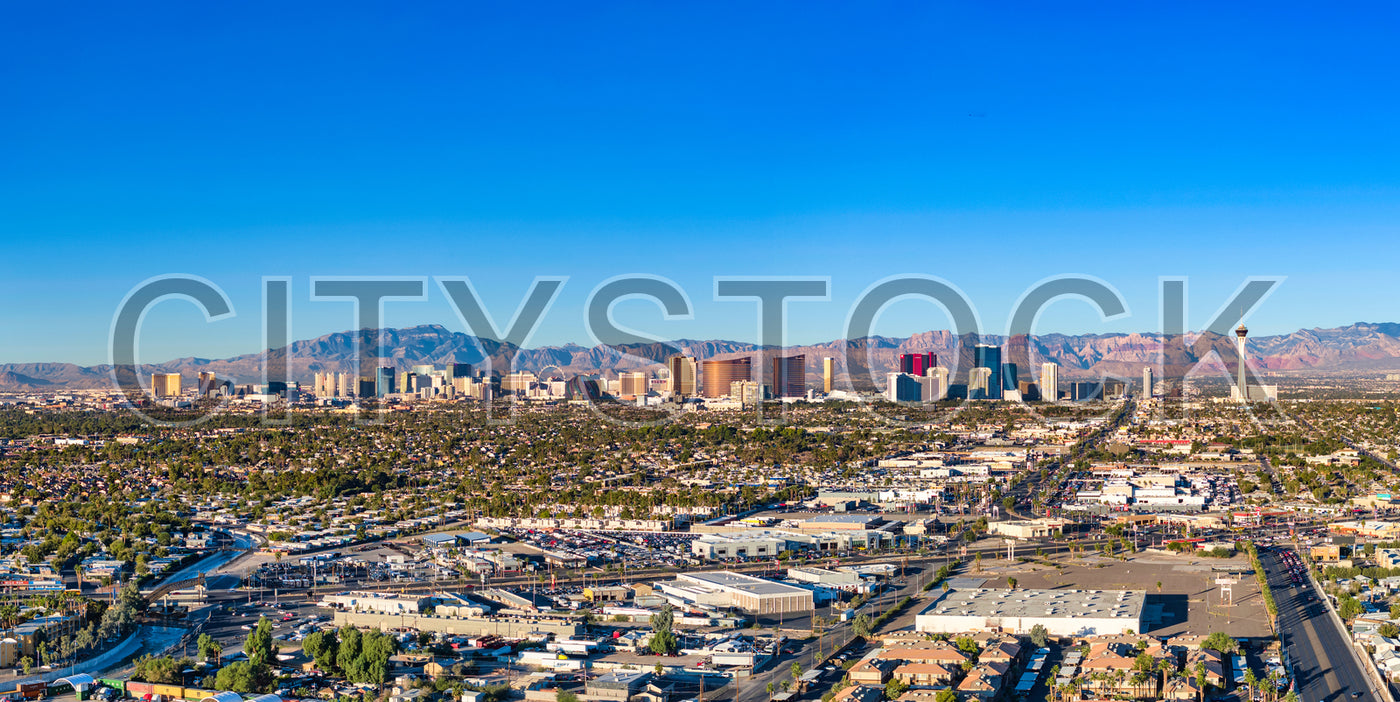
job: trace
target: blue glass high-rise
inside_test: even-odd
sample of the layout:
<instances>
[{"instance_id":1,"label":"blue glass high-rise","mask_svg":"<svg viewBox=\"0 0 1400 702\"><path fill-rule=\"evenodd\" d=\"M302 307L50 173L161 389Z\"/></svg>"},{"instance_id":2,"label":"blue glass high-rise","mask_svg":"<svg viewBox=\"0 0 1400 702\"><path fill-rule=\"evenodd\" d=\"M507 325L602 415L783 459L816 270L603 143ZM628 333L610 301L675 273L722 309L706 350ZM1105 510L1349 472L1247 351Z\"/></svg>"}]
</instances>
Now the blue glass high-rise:
<instances>
[{"instance_id":1,"label":"blue glass high-rise","mask_svg":"<svg viewBox=\"0 0 1400 702\"><path fill-rule=\"evenodd\" d=\"M1003 379L1000 347L988 345L977 345L974 349L974 365L979 368L985 368L990 369L990 381L987 385L985 399L1003 399Z\"/></svg>"},{"instance_id":2,"label":"blue glass high-rise","mask_svg":"<svg viewBox=\"0 0 1400 702\"><path fill-rule=\"evenodd\" d=\"M1007 391L1018 390L1017 366L1015 363L1007 362L1002 365L1002 390Z\"/></svg>"}]
</instances>

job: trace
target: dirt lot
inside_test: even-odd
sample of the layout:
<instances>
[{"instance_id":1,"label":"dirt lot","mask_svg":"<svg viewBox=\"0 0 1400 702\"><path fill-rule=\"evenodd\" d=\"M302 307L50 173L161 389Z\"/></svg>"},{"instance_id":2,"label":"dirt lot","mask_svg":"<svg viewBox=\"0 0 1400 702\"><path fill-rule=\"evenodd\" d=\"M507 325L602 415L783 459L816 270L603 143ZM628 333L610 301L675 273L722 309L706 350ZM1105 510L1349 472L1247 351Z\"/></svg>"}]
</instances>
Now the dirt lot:
<instances>
[{"instance_id":1,"label":"dirt lot","mask_svg":"<svg viewBox=\"0 0 1400 702\"><path fill-rule=\"evenodd\" d=\"M984 588L1007 588L1007 577L1015 577L1018 588L1057 589L1135 589L1148 591L1144 619L1145 632L1157 636L1171 636L1185 633L1207 635L1213 631L1224 631L1238 637L1260 637L1273 635L1265 615L1262 597L1246 557L1240 554L1231 560L1142 553L1131 556L1125 561L1097 556L1056 559L1059 569L1039 563L1009 563L1005 560L984 560L979 574L967 569L960 575L971 578L985 577ZM1233 586L1235 605L1222 604L1220 586L1215 584L1216 577L1229 574L1215 569L1229 567L1240 581Z\"/></svg>"}]
</instances>

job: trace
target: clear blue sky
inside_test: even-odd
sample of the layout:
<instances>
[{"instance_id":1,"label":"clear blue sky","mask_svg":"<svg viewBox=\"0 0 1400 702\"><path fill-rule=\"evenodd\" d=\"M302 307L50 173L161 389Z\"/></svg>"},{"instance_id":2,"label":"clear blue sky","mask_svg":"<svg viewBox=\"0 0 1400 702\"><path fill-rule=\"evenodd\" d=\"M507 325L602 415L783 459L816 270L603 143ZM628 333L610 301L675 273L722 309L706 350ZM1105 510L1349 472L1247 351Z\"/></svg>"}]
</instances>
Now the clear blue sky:
<instances>
[{"instance_id":1,"label":"clear blue sky","mask_svg":"<svg viewBox=\"0 0 1400 702\"><path fill-rule=\"evenodd\" d=\"M908 272L941 275L969 293L988 332L1004 332L1010 306L1029 285L1050 275L1088 272L1123 290L1133 315L1107 324L1079 302L1060 302L1041 318L1039 331L1098 332L1157 330L1157 277L1190 276L1191 323L1200 327L1247 275L1287 275L1287 280L1249 322L1257 334L1400 318L1396 255L1400 252L1400 53L1395 52L1396 5L1063 3L988 4L716 3L332 3L21 4L8 6L0 26L0 234L0 361L104 362L112 313L129 288L152 275L183 272L206 276L230 292L238 317L208 326L189 306L169 302L148 316L142 360L247 353L259 348L260 275L293 275L297 338L352 327L349 305L308 302L310 275L471 275L498 319L507 319L534 275L571 276L534 343L587 342L580 310L592 286L613 275L642 272L676 279L695 301L695 320L665 323L645 303L624 304L623 315L657 337L753 339L757 327L753 305L712 301L713 275L830 275L833 300L792 306L791 342L838 338L855 295L884 276ZM877 331L894 336L948 325L933 306L902 301L884 314ZM390 305L389 324L461 326L433 285L430 302Z\"/></svg>"}]
</instances>

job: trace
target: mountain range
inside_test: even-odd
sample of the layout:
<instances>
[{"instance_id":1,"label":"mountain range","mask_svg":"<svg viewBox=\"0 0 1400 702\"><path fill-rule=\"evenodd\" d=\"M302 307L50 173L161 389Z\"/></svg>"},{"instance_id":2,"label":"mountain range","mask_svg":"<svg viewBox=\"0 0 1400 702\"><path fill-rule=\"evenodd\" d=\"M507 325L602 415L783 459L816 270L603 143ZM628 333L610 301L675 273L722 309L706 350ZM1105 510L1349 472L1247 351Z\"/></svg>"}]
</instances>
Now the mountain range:
<instances>
[{"instance_id":1,"label":"mountain range","mask_svg":"<svg viewBox=\"0 0 1400 702\"><path fill-rule=\"evenodd\" d=\"M540 372L556 368L561 375L652 369L679 349L700 359L737 357L760 349L754 344L722 340L683 340L621 347L565 345L525 349L448 330L437 324L407 328L339 332L293 343L282 349L221 359L188 357L142 366L142 374L180 372L191 381L201 370L238 383L260 383L267 358L287 356L291 379L310 384L315 372L353 372L358 347L372 349L380 333L387 353L383 359L367 359L371 365L389 365L400 371L416 364L470 363L481 369L489 358L491 368L504 372L514 354L516 369ZM1303 329L1290 334L1249 338L1247 349L1255 369L1264 373L1298 371L1370 371L1400 368L1400 323L1357 323L1343 327ZM1022 358L1059 363L1063 378L1098 376L1136 377L1144 366L1162 361L1163 336L1155 333L1077 335L1048 334L1011 339L994 335L981 335L978 342L1006 346L1004 360L1011 360L1015 348ZM901 338L879 336L788 347L784 354L806 354L809 381L819 378L822 357L835 357L838 378L854 373L856 387L867 385L860 380L895 369L898 353L933 351L946 366L955 353L962 353L961 367L967 368L967 342L942 329ZM15 391L112 388L110 365L84 366L62 363L0 364L0 390ZM1166 373L1186 369L1208 355L1209 348L1221 349L1227 364L1207 361L1206 366L1233 367L1232 338L1204 333L1195 347L1168 349L1164 361ZM1021 368L1023 380L1030 369Z\"/></svg>"}]
</instances>

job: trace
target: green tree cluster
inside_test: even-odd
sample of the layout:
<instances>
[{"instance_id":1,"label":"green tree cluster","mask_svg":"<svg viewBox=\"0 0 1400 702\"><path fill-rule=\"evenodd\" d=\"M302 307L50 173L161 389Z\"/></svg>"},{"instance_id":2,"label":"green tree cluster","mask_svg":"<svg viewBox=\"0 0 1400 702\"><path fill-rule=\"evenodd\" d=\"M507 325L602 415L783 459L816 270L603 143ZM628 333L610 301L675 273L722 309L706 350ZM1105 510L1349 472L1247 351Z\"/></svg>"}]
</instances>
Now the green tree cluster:
<instances>
[{"instance_id":1,"label":"green tree cluster","mask_svg":"<svg viewBox=\"0 0 1400 702\"><path fill-rule=\"evenodd\" d=\"M653 614L650 621L653 630L649 646L650 650L657 655L669 655L675 653L678 648L678 641L673 629L674 625L674 611L668 603L659 613Z\"/></svg>"}]
</instances>

